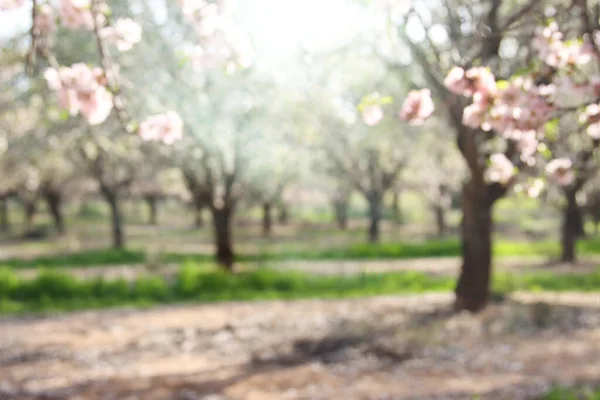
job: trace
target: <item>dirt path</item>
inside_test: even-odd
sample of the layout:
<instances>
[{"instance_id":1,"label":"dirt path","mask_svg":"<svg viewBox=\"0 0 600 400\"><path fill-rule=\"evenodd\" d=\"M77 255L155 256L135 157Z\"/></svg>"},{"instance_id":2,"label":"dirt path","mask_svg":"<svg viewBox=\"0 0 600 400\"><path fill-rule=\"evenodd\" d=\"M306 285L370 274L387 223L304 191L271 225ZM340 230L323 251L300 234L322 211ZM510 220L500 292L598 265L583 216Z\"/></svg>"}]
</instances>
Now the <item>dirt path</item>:
<instances>
[{"instance_id":1,"label":"dirt path","mask_svg":"<svg viewBox=\"0 0 600 400\"><path fill-rule=\"evenodd\" d=\"M334 275L351 275L365 272L376 273L395 271L415 271L443 275L455 275L459 272L460 259L455 257L437 257L401 260L346 260L306 261L298 260L271 262L266 265L270 267L282 270L288 270L301 271L315 274ZM600 257L586 257L575 266L554 262L549 262L546 257L505 257L495 261L496 269L515 271L547 270L557 274L566 273L588 273L596 269L600 263ZM88 279L99 277L110 279L124 278L131 281L140 275L151 273L143 264L123 264L123 265L78 267L65 269L60 269L81 278ZM172 277L179 271L180 265L173 263L158 268L153 271L167 277ZM17 270L16 273L25 278L35 277L40 270L32 268ZM245 263L241 264L242 268L254 268L264 264Z\"/></svg>"},{"instance_id":2,"label":"dirt path","mask_svg":"<svg viewBox=\"0 0 600 400\"><path fill-rule=\"evenodd\" d=\"M403 297L382 297L356 300L237 303L214 305L163 307L151 310L114 310L29 319L8 318L0 322L0 399L138 399L142 400L197 399L259 400L280 399L350 400L359 399L469 399L478 392L485 399L523 399L546 390L551 382L572 382L579 379L600 381L600 295L565 294L544 296L515 294L515 300L492 306L479 316L453 315L444 312L452 300L449 294ZM538 304L541 300L564 306Z\"/></svg>"}]
</instances>

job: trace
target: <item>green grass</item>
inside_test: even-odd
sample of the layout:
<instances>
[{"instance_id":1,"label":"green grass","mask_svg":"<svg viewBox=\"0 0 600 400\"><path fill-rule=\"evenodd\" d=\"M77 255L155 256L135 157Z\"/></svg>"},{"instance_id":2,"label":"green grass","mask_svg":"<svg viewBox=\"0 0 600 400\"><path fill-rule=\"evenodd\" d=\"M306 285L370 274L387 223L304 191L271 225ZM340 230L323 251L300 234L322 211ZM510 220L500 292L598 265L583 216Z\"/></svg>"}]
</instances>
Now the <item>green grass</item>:
<instances>
[{"instance_id":1,"label":"green grass","mask_svg":"<svg viewBox=\"0 0 600 400\"><path fill-rule=\"evenodd\" d=\"M442 257L461 256L460 242L456 239L432 240L421 243L404 243L358 244L342 248L335 248L319 251L289 251L277 253L245 254L238 255L237 260L243 262L259 262L293 260L341 260L404 259L430 257ZM53 268L60 268L143 263L147 261L147 256L143 251L123 250L110 250L94 250L54 256L45 256L27 260L14 258L1 261L0 264L10 268L34 268L38 267ZM558 256L560 249L559 244L553 241L521 242L502 240L496 240L494 247L494 257L517 256ZM188 261L203 262L210 262L214 258L209 254L184 254L167 253L160 255L160 262L180 263ZM578 246L578 254L585 255L600 254L600 238L590 238L579 241Z\"/></svg>"},{"instance_id":2,"label":"green grass","mask_svg":"<svg viewBox=\"0 0 600 400\"><path fill-rule=\"evenodd\" d=\"M600 400L600 389L584 388L564 388L560 387L554 389L550 392L542 397L541 400Z\"/></svg>"},{"instance_id":3,"label":"green grass","mask_svg":"<svg viewBox=\"0 0 600 400\"><path fill-rule=\"evenodd\" d=\"M264 268L232 275L216 270L211 270L200 264L186 263L174 279L168 281L161 277L152 275L141 277L131 283L123 279L111 280L98 279L82 280L63 272L43 270L34 279L22 279L9 269L0 269L0 313L9 313L36 311L58 311L131 305L138 306L189 301L211 302L218 301L315 298L337 298L393 294L401 294L451 291L454 285L454 278L434 276L419 272L398 272L379 274L364 274L342 277L314 275L297 272L280 272ZM572 274L557 276L547 273L514 274L502 273L496 275L493 284L493 291L504 293L516 290L587 291L600 291L600 269L594 272L581 275Z\"/></svg>"},{"instance_id":4,"label":"green grass","mask_svg":"<svg viewBox=\"0 0 600 400\"><path fill-rule=\"evenodd\" d=\"M144 252L127 250L103 249L101 250L91 250L66 254L45 256L28 259L13 258L0 261L2 265L13 268L36 268L40 267L51 268L78 267L100 265L110 265L134 263L143 263L146 259Z\"/></svg>"}]
</instances>

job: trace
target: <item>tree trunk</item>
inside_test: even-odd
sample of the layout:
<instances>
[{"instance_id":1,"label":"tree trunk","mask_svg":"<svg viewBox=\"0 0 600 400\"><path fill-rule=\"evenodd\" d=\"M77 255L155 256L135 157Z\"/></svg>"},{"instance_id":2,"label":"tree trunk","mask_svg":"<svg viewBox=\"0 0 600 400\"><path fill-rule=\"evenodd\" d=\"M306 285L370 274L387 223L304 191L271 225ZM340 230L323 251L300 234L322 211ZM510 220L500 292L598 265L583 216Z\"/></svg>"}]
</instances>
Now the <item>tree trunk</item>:
<instances>
[{"instance_id":1,"label":"tree trunk","mask_svg":"<svg viewBox=\"0 0 600 400\"><path fill-rule=\"evenodd\" d=\"M400 224L403 222L402 219L402 211L400 205L400 196L397 190L393 192L392 203L392 211L393 219L396 223Z\"/></svg>"},{"instance_id":2,"label":"tree trunk","mask_svg":"<svg viewBox=\"0 0 600 400\"><path fill-rule=\"evenodd\" d=\"M8 232L10 229L9 212L8 201L8 197L0 197L0 231L4 232Z\"/></svg>"},{"instance_id":3,"label":"tree trunk","mask_svg":"<svg viewBox=\"0 0 600 400\"><path fill-rule=\"evenodd\" d=\"M35 200L30 202L23 202L25 217L25 233L28 234L32 232L34 225L35 215L37 211L37 204Z\"/></svg>"},{"instance_id":4,"label":"tree trunk","mask_svg":"<svg viewBox=\"0 0 600 400\"><path fill-rule=\"evenodd\" d=\"M267 237L270 236L272 229L272 218L271 211L272 207L270 203L264 203L262 209L263 207L263 217L262 224L263 232L263 236Z\"/></svg>"},{"instance_id":5,"label":"tree trunk","mask_svg":"<svg viewBox=\"0 0 600 400\"><path fill-rule=\"evenodd\" d=\"M54 192L47 192L43 195L45 196L45 200L54 223L56 231L60 234L63 234L65 231L65 227L63 215L62 210L62 197L60 193Z\"/></svg>"},{"instance_id":6,"label":"tree trunk","mask_svg":"<svg viewBox=\"0 0 600 400\"><path fill-rule=\"evenodd\" d=\"M381 198L376 194L372 194L368 196L369 209L370 223L368 236L370 243L378 243L380 234L379 228L379 224L381 217Z\"/></svg>"},{"instance_id":7,"label":"tree trunk","mask_svg":"<svg viewBox=\"0 0 600 400\"><path fill-rule=\"evenodd\" d=\"M286 204L281 203L279 206L278 222L282 225L286 225L289 221L289 212Z\"/></svg>"},{"instance_id":8,"label":"tree trunk","mask_svg":"<svg viewBox=\"0 0 600 400\"><path fill-rule=\"evenodd\" d=\"M561 241L562 251L561 258L562 262L571 263L576 262L576 249L575 249L577 238L583 236L583 224L582 211L576 200L576 193L570 192L566 192L565 195L567 203L563 211L563 221L561 233Z\"/></svg>"},{"instance_id":9,"label":"tree trunk","mask_svg":"<svg viewBox=\"0 0 600 400\"><path fill-rule=\"evenodd\" d=\"M346 230L348 225L348 201L334 201L334 208L335 218L338 225L339 229Z\"/></svg>"},{"instance_id":10,"label":"tree trunk","mask_svg":"<svg viewBox=\"0 0 600 400\"><path fill-rule=\"evenodd\" d=\"M158 201L156 196L148 196L146 197L146 201L148 208L148 223L151 225L157 225L158 221L157 216L157 205Z\"/></svg>"},{"instance_id":11,"label":"tree trunk","mask_svg":"<svg viewBox=\"0 0 600 400\"><path fill-rule=\"evenodd\" d=\"M455 310L467 310L473 312L479 311L486 306L489 296L492 255L492 231L493 227L492 214L493 202L488 197L488 189L485 184L476 185L471 181L463 187L462 208L463 215L462 220L461 242L463 257L461 271L455 291L456 296L455 305Z\"/></svg>"},{"instance_id":12,"label":"tree trunk","mask_svg":"<svg viewBox=\"0 0 600 400\"><path fill-rule=\"evenodd\" d=\"M227 271L233 272L234 254L232 243L231 226L232 209L226 206L222 208L211 207L215 237L216 253L215 257L217 263Z\"/></svg>"},{"instance_id":13,"label":"tree trunk","mask_svg":"<svg viewBox=\"0 0 600 400\"><path fill-rule=\"evenodd\" d=\"M432 208L434 209L433 210L435 215L436 224L437 228L437 233L440 237L445 235L447 231L445 208L443 206L437 205Z\"/></svg>"},{"instance_id":14,"label":"tree trunk","mask_svg":"<svg viewBox=\"0 0 600 400\"><path fill-rule=\"evenodd\" d=\"M111 192L112 193L105 193L106 200L109 204L111 213L112 241L112 245L114 249L121 249L125 247L125 240L123 232L123 221L122 216L121 209L118 197L116 194Z\"/></svg>"},{"instance_id":15,"label":"tree trunk","mask_svg":"<svg viewBox=\"0 0 600 400\"><path fill-rule=\"evenodd\" d=\"M195 202L194 200L194 215L195 213L194 227L198 229L204 227L203 211L205 204L206 203L202 202L196 200Z\"/></svg>"}]
</instances>

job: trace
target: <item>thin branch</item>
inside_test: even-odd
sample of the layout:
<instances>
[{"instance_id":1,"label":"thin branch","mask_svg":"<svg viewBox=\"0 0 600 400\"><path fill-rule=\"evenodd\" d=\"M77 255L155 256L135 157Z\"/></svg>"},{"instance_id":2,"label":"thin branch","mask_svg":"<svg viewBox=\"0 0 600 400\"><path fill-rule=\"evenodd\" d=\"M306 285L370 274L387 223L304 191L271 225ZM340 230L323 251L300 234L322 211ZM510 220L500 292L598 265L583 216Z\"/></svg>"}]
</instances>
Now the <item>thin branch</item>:
<instances>
[{"instance_id":1,"label":"thin branch","mask_svg":"<svg viewBox=\"0 0 600 400\"><path fill-rule=\"evenodd\" d=\"M99 15L98 4L98 0L92 0L91 5L91 10L94 27L93 29L96 39L101 66L107 81L107 86L113 94L113 104L117 113L117 117L123 129L129 133L133 133L133 130L130 124L130 119L126 111L120 95L121 90L118 81L118 77L111 59L109 50L100 32L101 28L98 19Z\"/></svg>"}]
</instances>

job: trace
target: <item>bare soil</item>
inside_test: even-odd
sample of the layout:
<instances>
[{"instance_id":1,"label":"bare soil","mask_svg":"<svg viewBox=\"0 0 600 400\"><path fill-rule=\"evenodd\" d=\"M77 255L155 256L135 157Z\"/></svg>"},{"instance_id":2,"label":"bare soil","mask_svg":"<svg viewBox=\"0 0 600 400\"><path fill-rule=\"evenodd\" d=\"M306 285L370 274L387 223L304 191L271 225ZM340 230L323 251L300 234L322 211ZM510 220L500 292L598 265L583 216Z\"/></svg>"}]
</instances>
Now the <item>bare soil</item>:
<instances>
[{"instance_id":1,"label":"bare soil","mask_svg":"<svg viewBox=\"0 0 600 400\"><path fill-rule=\"evenodd\" d=\"M320 300L237 303L164 307L148 310L116 310L87 312L45 317L4 318L0 323L0 399L127 399L160 400L225 399L235 400L306 399L326 400L381 399L470 399L477 393L484 399L518 399L535 398L555 383L600 382L600 294L533 295L516 293L510 300L490 306L486 311L476 316L449 313L451 295L443 294L328 301Z\"/></svg>"}]
</instances>

